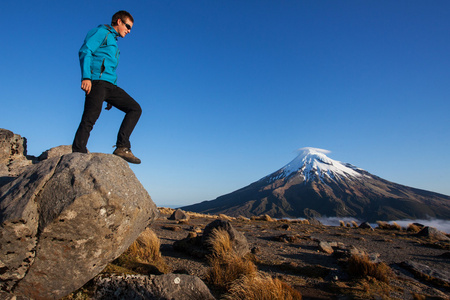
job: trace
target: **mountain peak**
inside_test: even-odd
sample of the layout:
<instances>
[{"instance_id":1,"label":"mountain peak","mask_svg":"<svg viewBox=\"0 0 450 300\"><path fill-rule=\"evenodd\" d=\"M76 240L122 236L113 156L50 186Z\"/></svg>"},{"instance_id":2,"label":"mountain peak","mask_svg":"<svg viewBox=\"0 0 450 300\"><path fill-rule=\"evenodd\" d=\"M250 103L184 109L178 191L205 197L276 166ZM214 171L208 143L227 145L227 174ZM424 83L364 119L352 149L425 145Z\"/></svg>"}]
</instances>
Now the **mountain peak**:
<instances>
[{"instance_id":1,"label":"mountain peak","mask_svg":"<svg viewBox=\"0 0 450 300\"><path fill-rule=\"evenodd\" d=\"M327 156L331 151L328 150L310 147L306 147L298 150L299 153L297 157L278 171L276 172L277 176L272 178L272 180L289 177L298 174L302 175L305 181L313 180L315 177L319 177L321 180L325 177L332 179L340 178L359 177L363 175L357 171L357 168L349 164L342 163L332 159Z\"/></svg>"}]
</instances>

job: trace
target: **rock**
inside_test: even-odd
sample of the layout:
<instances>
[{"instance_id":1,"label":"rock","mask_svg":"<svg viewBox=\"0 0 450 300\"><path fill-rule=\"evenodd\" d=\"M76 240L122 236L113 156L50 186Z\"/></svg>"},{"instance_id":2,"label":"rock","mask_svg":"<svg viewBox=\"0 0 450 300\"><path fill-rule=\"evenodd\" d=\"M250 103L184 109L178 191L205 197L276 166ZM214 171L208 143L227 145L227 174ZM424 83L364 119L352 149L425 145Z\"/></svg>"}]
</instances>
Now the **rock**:
<instances>
[{"instance_id":1,"label":"rock","mask_svg":"<svg viewBox=\"0 0 450 300\"><path fill-rule=\"evenodd\" d=\"M428 278L429 279L430 277L441 283L442 283L447 286L450 284L450 272L429 267L429 266L412 261L405 261L400 264L402 267L410 271L417 276L422 277Z\"/></svg>"},{"instance_id":2,"label":"rock","mask_svg":"<svg viewBox=\"0 0 450 300\"><path fill-rule=\"evenodd\" d=\"M420 228L421 229L425 227L426 226L420 223L411 223L414 225Z\"/></svg>"},{"instance_id":3,"label":"rock","mask_svg":"<svg viewBox=\"0 0 450 300\"><path fill-rule=\"evenodd\" d=\"M324 241L320 241L318 246L320 251L330 254L332 254L334 251L330 243Z\"/></svg>"},{"instance_id":4,"label":"rock","mask_svg":"<svg viewBox=\"0 0 450 300\"><path fill-rule=\"evenodd\" d=\"M260 247L256 247L258 246L254 247L251 249L251 253L256 255L261 253L261 251Z\"/></svg>"},{"instance_id":5,"label":"rock","mask_svg":"<svg viewBox=\"0 0 450 300\"><path fill-rule=\"evenodd\" d=\"M202 243L204 248L209 249L210 247L209 240L214 229L222 229L228 232L230 239L232 243L232 247L236 254L243 257L250 251L249 246L247 240L244 235L236 230L229 221L217 219L206 226L203 233L202 239Z\"/></svg>"},{"instance_id":6,"label":"rock","mask_svg":"<svg viewBox=\"0 0 450 300\"><path fill-rule=\"evenodd\" d=\"M27 157L27 143L26 139L17 134L5 129L0 128L0 176L18 176L22 171L24 167L31 165L33 161Z\"/></svg>"},{"instance_id":7,"label":"rock","mask_svg":"<svg viewBox=\"0 0 450 300\"><path fill-rule=\"evenodd\" d=\"M360 224L359 227L359 228L364 229L369 229L373 231L374 231L373 227L371 226L369 222L364 222Z\"/></svg>"},{"instance_id":8,"label":"rock","mask_svg":"<svg viewBox=\"0 0 450 300\"><path fill-rule=\"evenodd\" d=\"M319 226L323 225L318 219L312 218L310 219L308 219L308 221L310 225Z\"/></svg>"},{"instance_id":9,"label":"rock","mask_svg":"<svg viewBox=\"0 0 450 300\"><path fill-rule=\"evenodd\" d=\"M300 239L301 241L301 237L300 235L290 234L282 234L282 235L274 237L273 239L280 242L289 243L294 243L299 241Z\"/></svg>"},{"instance_id":10,"label":"rock","mask_svg":"<svg viewBox=\"0 0 450 300\"><path fill-rule=\"evenodd\" d=\"M118 257L158 215L158 210L148 194L124 160L116 156L108 154L86 154L75 153L48 159L29 167L18 177L0 188L0 289L36 299L60 298L77 289L100 272L108 263Z\"/></svg>"},{"instance_id":11,"label":"rock","mask_svg":"<svg viewBox=\"0 0 450 300\"><path fill-rule=\"evenodd\" d=\"M417 236L427 237L441 241L450 241L450 238L448 237L442 232L433 227L425 226L421 231L417 233Z\"/></svg>"},{"instance_id":12,"label":"rock","mask_svg":"<svg viewBox=\"0 0 450 300\"><path fill-rule=\"evenodd\" d=\"M189 220L189 216L182 210L181 209L177 209L177 210L173 212L173 214L167 219L172 220Z\"/></svg>"},{"instance_id":13,"label":"rock","mask_svg":"<svg viewBox=\"0 0 450 300\"><path fill-rule=\"evenodd\" d=\"M30 300L30 298L22 296L17 296L13 294L5 292L4 292L0 290L0 299L3 300Z\"/></svg>"},{"instance_id":14,"label":"rock","mask_svg":"<svg viewBox=\"0 0 450 300\"><path fill-rule=\"evenodd\" d=\"M100 300L119 299L139 299L184 300L211 300L215 299L208 288L205 283L195 276L179 274L156 275L149 276L137 275L117 276L113 276L109 278L100 278L96 279L96 292L94 299Z\"/></svg>"},{"instance_id":15,"label":"rock","mask_svg":"<svg viewBox=\"0 0 450 300\"><path fill-rule=\"evenodd\" d=\"M289 231L287 230L291 230L291 226L288 224L283 224L281 227L281 229Z\"/></svg>"},{"instance_id":16,"label":"rock","mask_svg":"<svg viewBox=\"0 0 450 300\"><path fill-rule=\"evenodd\" d=\"M70 145L64 145L56 147L55 147L45 151L38 157L39 162L40 161L56 157L59 157L63 155L72 153L72 146Z\"/></svg>"}]
</instances>

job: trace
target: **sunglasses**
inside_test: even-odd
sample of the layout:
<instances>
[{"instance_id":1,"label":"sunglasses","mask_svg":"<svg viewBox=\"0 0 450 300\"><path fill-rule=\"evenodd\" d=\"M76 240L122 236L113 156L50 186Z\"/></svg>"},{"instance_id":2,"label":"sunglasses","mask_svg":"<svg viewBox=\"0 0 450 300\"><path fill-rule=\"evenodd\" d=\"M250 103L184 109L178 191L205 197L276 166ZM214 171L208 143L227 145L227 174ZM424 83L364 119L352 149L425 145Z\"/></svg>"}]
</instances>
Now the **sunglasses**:
<instances>
[{"instance_id":1,"label":"sunglasses","mask_svg":"<svg viewBox=\"0 0 450 300\"><path fill-rule=\"evenodd\" d=\"M131 27L132 28L129 24L125 23L122 19L122 23L126 26L127 29L131 31Z\"/></svg>"}]
</instances>

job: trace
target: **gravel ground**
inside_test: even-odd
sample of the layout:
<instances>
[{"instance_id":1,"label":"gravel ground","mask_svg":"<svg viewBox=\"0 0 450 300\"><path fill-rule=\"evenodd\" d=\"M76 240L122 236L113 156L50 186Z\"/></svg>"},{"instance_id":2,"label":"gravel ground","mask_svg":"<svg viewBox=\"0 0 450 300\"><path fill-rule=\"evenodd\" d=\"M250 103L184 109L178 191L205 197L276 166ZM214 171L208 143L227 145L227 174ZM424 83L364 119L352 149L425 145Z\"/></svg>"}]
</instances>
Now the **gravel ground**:
<instances>
[{"instance_id":1,"label":"gravel ground","mask_svg":"<svg viewBox=\"0 0 450 300\"><path fill-rule=\"evenodd\" d=\"M254 258L258 269L279 278L301 291L304 299L366 299L369 293L373 299L413 299L413 294L427 295L429 299L449 299L450 285L426 281L412 274L402 263L412 261L429 267L433 270L449 276L449 242L439 248L429 246L435 242L405 231L376 229L372 231L367 229L318 225L314 226L290 222L249 221L230 219L232 225L246 236L250 249L254 249ZM151 229L157 234L161 241L161 253L172 272L179 272L203 277L208 267L207 260L193 257L173 249L173 242L187 237L190 231L200 231L215 218L193 214L188 222L181 222L166 219L170 215L163 215L151 225ZM320 250L318 241L337 243L342 247L348 248L353 246L362 251L372 254L391 267L394 272L389 284L389 292L383 292L387 287L380 287L379 296L373 295L362 282L353 280L347 275L345 261Z\"/></svg>"}]
</instances>

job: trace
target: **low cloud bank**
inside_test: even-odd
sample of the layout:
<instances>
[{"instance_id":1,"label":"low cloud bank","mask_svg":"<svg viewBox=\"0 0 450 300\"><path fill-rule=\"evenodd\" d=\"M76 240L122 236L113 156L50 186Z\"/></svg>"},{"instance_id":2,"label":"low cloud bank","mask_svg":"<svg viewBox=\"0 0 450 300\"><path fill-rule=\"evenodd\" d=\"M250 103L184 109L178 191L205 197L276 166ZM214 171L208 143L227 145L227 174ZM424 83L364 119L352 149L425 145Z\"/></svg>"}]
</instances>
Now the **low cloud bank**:
<instances>
[{"instance_id":1,"label":"low cloud bank","mask_svg":"<svg viewBox=\"0 0 450 300\"><path fill-rule=\"evenodd\" d=\"M450 233L450 220L432 219L428 220L424 219L416 219L412 220L408 219L403 219L405 220L390 221L387 223L391 224L395 222L404 228L407 228L409 224L414 223L418 223L435 228L446 233ZM322 217L317 219L323 224L329 226L340 226L340 221L344 221L345 223L349 223L355 221L359 226L363 221L353 218L349 218L345 217L346 218L332 217ZM377 224L371 224L373 228L377 227Z\"/></svg>"}]
</instances>

